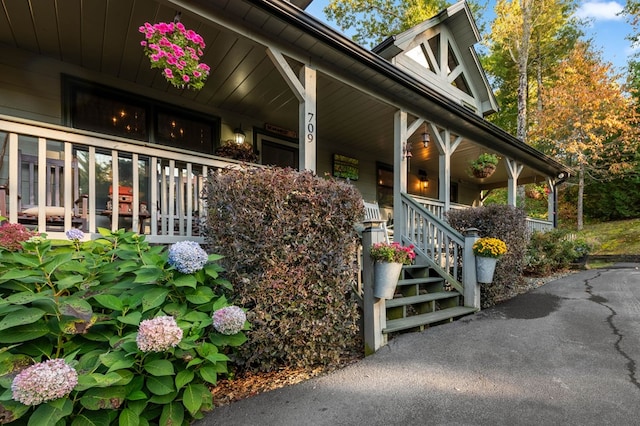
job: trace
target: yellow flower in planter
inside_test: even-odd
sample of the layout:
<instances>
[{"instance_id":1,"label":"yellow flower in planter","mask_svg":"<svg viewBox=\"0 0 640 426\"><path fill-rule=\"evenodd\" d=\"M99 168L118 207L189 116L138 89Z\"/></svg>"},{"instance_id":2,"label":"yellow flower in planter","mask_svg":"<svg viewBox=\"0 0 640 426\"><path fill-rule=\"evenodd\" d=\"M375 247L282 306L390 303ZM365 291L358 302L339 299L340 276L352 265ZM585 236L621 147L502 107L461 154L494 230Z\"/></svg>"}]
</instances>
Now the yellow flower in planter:
<instances>
[{"instance_id":1,"label":"yellow flower in planter","mask_svg":"<svg viewBox=\"0 0 640 426\"><path fill-rule=\"evenodd\" d=\"M473 251L476 256L484 257L499 258L507 252L507 246L505 242L497 238L489 237L484 237L476 241L472 247Z\"/></svg>"}]
</instances>

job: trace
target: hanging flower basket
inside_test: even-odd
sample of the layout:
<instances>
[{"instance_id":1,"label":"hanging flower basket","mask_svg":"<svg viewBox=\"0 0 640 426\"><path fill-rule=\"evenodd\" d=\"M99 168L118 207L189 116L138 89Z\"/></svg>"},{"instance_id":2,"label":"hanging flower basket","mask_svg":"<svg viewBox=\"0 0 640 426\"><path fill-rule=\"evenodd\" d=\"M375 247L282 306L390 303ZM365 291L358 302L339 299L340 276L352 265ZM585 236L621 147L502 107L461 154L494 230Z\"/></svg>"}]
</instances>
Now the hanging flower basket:
<instances>
[{"instance_id":1,"label":"hanging flower basket","mask_svg":"<svg viewBox=\"0 0 640 426\"><path fill-rule=\"evenodd\" d=\"M496 165L488 165L481 169L472 169L472 173L474 177L479 178L485 178L489 177L494 173L496 169Z\"/></svg>"},{"instance_id":2,"label":"hanging flower basket","mask_svg":"<svg viewBox=\"0 0 640 426\"><path fill-rule=\"evenodd\" d=\"M187 30L182 23L163 23L151 24L147 22L138 30L145 35L145 40L141 41L145 54L151 62L151 68L160 68L164 77L174 86L178 88L190 88L199 91L203 86L210 72L210 66L199 62L204 53L205 44L203 38L193 30Z\"/></svg>"},{"instance_id":3,"label":"hanging flower basket","mask_svg":"<svg viewBox=\"0 0 640 426\"><path fill-rule=\"evenodd\" d=\"M490 176L495 172L499 159L497 155L488 153L481 153L470 165L470 172L474 177L479 178L486 178Z\"/></svg>"}]
</instances>

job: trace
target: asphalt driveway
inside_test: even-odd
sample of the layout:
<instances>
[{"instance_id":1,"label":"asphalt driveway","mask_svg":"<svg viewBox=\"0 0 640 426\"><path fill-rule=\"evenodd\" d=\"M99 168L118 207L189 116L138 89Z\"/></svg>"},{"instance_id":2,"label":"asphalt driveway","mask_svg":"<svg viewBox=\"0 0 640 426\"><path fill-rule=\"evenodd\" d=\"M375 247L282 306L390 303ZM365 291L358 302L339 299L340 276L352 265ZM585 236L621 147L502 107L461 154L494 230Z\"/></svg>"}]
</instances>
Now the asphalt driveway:
<instances>
[{"instance_id":1,"label":"asphalt driveway","mask_svg":"<svg viewBox=\"0 0 640 426\"><path fill-rule=\"evenodd\" d=\"M617 425L640 425L640 315L640 271L637 264L620 264L610 269L583 271L560 279L498 306L447 325L435 327L424 332L399 336L374 355L337 372L296 385L266 393L216 409L196 425L280 425Z\"/></svg>"}]
</instances>

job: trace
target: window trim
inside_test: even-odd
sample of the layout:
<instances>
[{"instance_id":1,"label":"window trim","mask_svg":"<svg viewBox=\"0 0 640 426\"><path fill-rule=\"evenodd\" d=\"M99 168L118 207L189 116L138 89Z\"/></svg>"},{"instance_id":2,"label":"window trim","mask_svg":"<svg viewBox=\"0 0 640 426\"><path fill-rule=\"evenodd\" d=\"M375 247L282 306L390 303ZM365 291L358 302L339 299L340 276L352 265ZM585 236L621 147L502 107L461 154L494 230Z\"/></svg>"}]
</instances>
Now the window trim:
<instances>
[{"instance_id":1,"label":"window trim","mask_svg":"<svg viewBox=\"0 0 640 426\"><path fill-rule=\"evenodd\" d=\"M62 85L62 100L63 124L71 128L82 129L82 127L77 127L74 122L74 106L73 102L74 94L79 90L92 93L109 100L119 100L129 103L134 106L144 108L146 116L145 121L147 138L143 139L132 139L152 143L159 146L184 147L163 142L157 141L158 125L158 113L173 115L177 118L182 118L202 123L208 125L211 130L211 144L208 151L199 151L187 148L191 151L214 155L221 137L221 117L207 114L150 98L105 85L63 74L61 79ZM106 131L89 130L100 133L111 134ZM118 134L114 136L127 137Z\"/></svg>"}]
</instances>

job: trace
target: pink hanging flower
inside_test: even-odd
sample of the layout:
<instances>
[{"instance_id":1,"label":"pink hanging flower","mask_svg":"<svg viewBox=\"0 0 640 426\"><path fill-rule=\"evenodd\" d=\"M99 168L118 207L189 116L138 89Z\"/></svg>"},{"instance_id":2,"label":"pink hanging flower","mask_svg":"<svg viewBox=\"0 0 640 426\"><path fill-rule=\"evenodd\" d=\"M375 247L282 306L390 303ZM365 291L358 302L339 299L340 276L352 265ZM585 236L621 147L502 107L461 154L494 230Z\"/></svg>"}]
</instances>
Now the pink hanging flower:
<instances>
[{"instance_id":1,"label":"pink hanging flower","mask_svg":"<svg viewBox=\"0 0 640 426\"><path fill-rule=\"evenodd\" d=\"M182 23L163 23L151 24L147 22L139 28L139 32L145 35L145 40L140 43L151 62L151 68L158 68L163 70L163 74L168 81L175 86L180 88L185 86L197 90L202 88L210 71L209 66L200 62L205 46L203 38L193 30L187 30Z\"/></svg>"}]
</instances>

